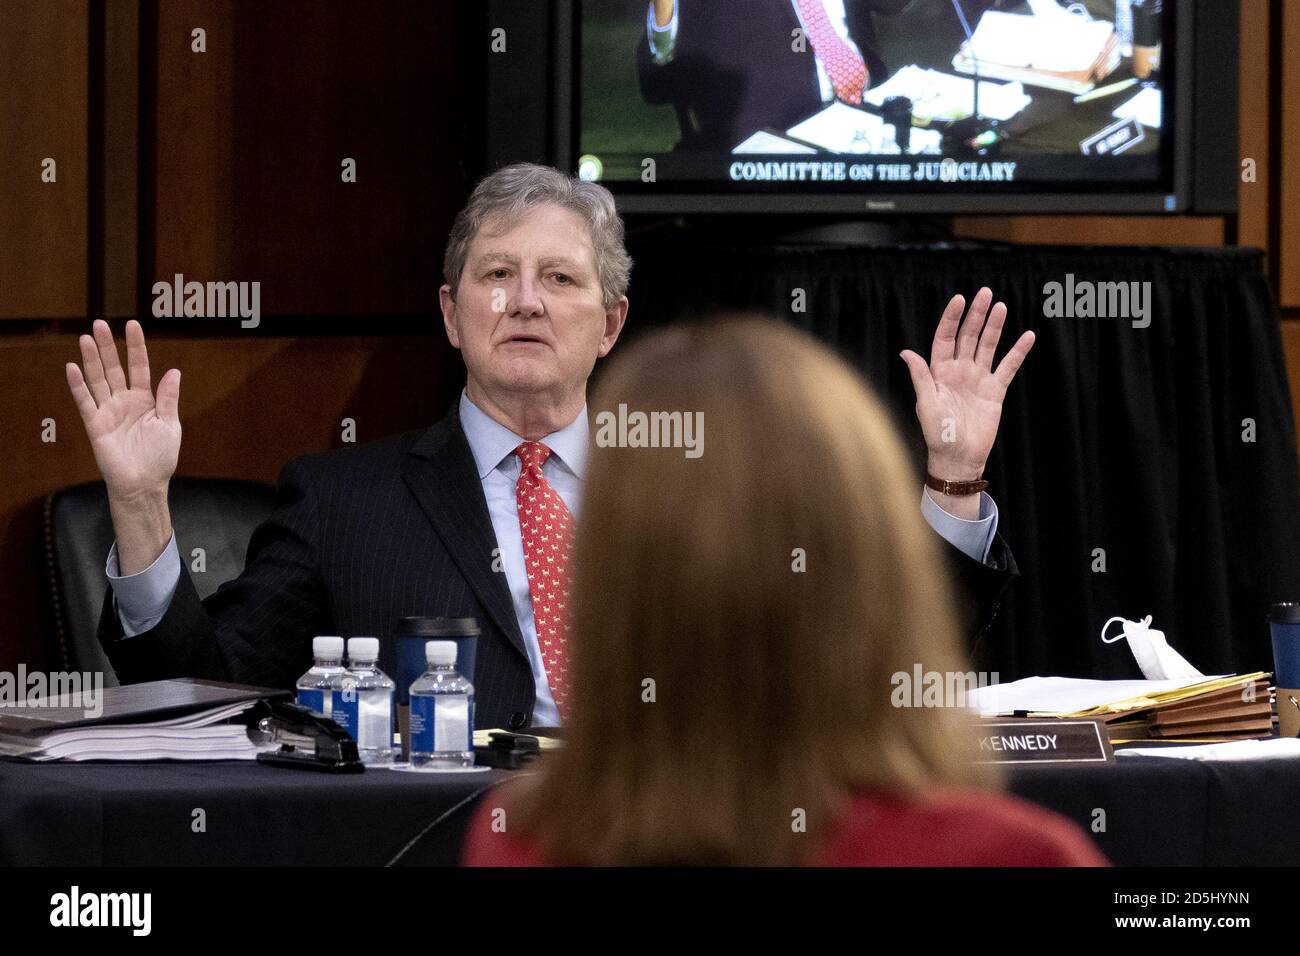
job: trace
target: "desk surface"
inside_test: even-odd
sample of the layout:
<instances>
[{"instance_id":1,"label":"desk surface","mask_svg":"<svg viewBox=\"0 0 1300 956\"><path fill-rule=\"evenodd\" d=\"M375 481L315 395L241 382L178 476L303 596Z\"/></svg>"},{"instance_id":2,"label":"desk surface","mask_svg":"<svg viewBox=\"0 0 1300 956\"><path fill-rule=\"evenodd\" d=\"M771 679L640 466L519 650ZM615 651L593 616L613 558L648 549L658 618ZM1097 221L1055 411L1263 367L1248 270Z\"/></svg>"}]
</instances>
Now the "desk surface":
<instances>
[{"instance_id":1,"label":"desk surface","mask_svg":"<svg viewBox=\"0 0 1300 956\"><path fill-rule=\"evenodd\" d=\"M270 767L238 761L209 763L32 764L0 760L0 865L318 865L333 864L385 865L429 828L402 860L411 863L454 863L474 797L512 775L499 770L467 774L440 774L371 770L358 774L332 774ZM200 815L205 829L195 830Z\"/></svg>"},{"instance_id":2,"label":"desk surface","mask_svg":"<svg viewBox=\"0 0 1300 956\"><path fill-rule=\"evenodd\" d=\"M415 841L399 861L405 864L453 863L457 857L470 811L479 794L512 775L504 770L473 774L420 774L373 770L357 775L331 775L241 763L24 764L0 760L0 865L312 865L333 864L384 865ZM1295 865L1300 853L1300 761L1249 761L1226 763L1120 756L1116 766L1026 767L1011 774L1010 791L1061 813L1084 827L1113 862L1120 865ZM195 832L199 809L206 829Z\"/></svg>"}]
</instances>

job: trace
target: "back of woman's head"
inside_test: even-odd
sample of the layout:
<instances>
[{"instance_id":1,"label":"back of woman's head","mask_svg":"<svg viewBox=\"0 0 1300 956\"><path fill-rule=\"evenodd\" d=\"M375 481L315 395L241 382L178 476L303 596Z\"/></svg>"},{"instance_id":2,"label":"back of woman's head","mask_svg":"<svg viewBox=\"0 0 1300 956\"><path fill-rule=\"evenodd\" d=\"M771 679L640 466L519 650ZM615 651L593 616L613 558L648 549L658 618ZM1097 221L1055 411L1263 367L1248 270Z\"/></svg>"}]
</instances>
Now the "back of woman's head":
<instances>
[{"instance_id":1,"label":"back of woman's head","mask_svg":"<svg viewBox=\"0 0 1300 956\"><path fill-rule=\"evenodd\" d=\"M646 337L610 364L589 407L595 437L575 553L572 708L564 751L549 757L542 778L522 803L522 823L555 858L573 862L793 862L816 849L843 798L854 789L912 795L939 787L993 781L966 762L966 725L957 709L899 706L896 674L963 672L943 560L919 509L920 487L884 411L852 369L811 338L772 320L726 315L708 323L673 327Z\"/></svg>"}]
</instances>

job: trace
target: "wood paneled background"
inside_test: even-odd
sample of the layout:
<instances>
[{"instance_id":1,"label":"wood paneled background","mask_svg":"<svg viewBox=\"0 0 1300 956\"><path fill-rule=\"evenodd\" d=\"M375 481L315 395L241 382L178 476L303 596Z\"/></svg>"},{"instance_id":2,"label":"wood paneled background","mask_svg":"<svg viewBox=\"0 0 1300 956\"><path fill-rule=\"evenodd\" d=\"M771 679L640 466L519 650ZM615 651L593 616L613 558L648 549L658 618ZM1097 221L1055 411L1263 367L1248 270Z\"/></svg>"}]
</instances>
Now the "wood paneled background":
<instances>
[{"instance_id":1,"label":"wood paneled background","mask_svg":"<svg viewBox=\"0 0 1300 956\"><path fill-rule=\"evenodd\" d=\"M289 457L339 446L343 418L355 419L360 441L427 424L439 416L464 381L459 359L446 343L437 306L443 238L467 193L463 126L471 100L457 79L463 48L453 3L368 0L365 4L286 0L3 0L0 9L0 422L5 447L0 507L0 668L51 666L40 511L50 490L99 477L65 383L63 365L78 357L77 338L96 316L108 317L118 332L157 278L261 282L262 328L242 331L235 322L145 320L155 380L169 366L183 369L181 474L273 480ZM40 182L40 161L48 155L57 161L57 182ZM357 161L356 184L340 180L344 157ZM205 29L206 53L191 50L195 28ZM56 442L40 440L45 419L55 420Z\"/></svg>"},{"instance_id":2,"label":"wood paneled background","mask_svg":"<svg viewBox=\"0 0 1300 956\"><path fill-rule=\"evenodd\" d=\"M0 19L0 433L4 441L0 515L0 669L52 666L43 599L46 575L40 529L42 501L52 489L98 477L62 372L90 318L104 315L119 329L159 277L262 282L263 328L243 331L233 322L146 320L155 377L172 365L183 369L181 473L272 480L291 456L339 445L342 418L356 419L359 441L431 423L459 389L464 371L442 334L436 299L444 237L477 165L472 127L479 106L465 55L472 45L450 0L377 0L339 4L310 0L1 0ZM1300 381L1300 178L1281 175L1300 161L1300 62L1281 51L1300 48L1300 2L1243 0L1241 150L1257 162L1258 182L1241 184L1238 218L968 217L955 221L961 235L1027 242L1246 244L1266 248L1284 308L1283 332L1293 390ZM57 162L57 182L41 183L41 161L48 156ZM357 184L340 182L343 158L357 160ZM206 30L206 54L190 49L195 28ZM42 442L43 420L55 421L57 441Z\"/></svg>"}]
</instances>

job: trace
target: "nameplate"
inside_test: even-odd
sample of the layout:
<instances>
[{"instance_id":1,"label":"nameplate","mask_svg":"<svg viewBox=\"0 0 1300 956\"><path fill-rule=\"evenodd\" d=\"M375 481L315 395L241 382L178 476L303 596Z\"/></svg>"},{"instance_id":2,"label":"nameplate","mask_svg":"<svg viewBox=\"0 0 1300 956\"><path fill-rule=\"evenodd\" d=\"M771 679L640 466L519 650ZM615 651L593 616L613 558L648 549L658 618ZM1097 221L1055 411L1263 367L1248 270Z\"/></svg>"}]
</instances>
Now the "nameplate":
<instances>
[{"instance_id":1,"label":"nameplate","mask_svg":"<svg viewBox=\"0 0 1300 956\"><path fill-rule=\"evenodd\" d=\"M1088 156L1118 155L1137 145L1145 139L1144 129L1135 116L1117 121L1081 141L1079 145L1083 155Z\"/></svg>"},{"instance_id":2,"label":"nameplate","mask_svg":"<svg viewBox=\"0 0 1300 956\"><path fill-rule=\"evenodd\" d=\"M1103 720L1092 719L984 718L976 724L977 737L976 762L990 762L1014 764L1113 763L1115 758Z\"/></svg>"}]
</instances>

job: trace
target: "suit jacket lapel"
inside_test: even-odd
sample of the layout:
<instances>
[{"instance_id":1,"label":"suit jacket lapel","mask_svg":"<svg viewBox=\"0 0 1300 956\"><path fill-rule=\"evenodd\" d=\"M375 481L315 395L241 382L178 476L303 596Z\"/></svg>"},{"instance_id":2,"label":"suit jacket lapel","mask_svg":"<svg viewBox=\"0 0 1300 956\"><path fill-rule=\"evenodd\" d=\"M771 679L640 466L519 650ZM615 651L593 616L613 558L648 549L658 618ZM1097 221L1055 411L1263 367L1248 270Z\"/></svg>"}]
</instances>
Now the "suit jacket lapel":
<instances>
[{"instance_id":1,"label":"suit jacket lapel","mask_svg":"<svg viewBox=\"0 0 1300 956\"><path fill-rule=\"evenodd\" d=\"M404 465L404 479L463 575L495 623L526 659L527 655L504 574L492 569L497 542L473 456L459 422L457 409L454 405L448 415L432 427L411 446Z\"/></svg>"}]
</instances>

